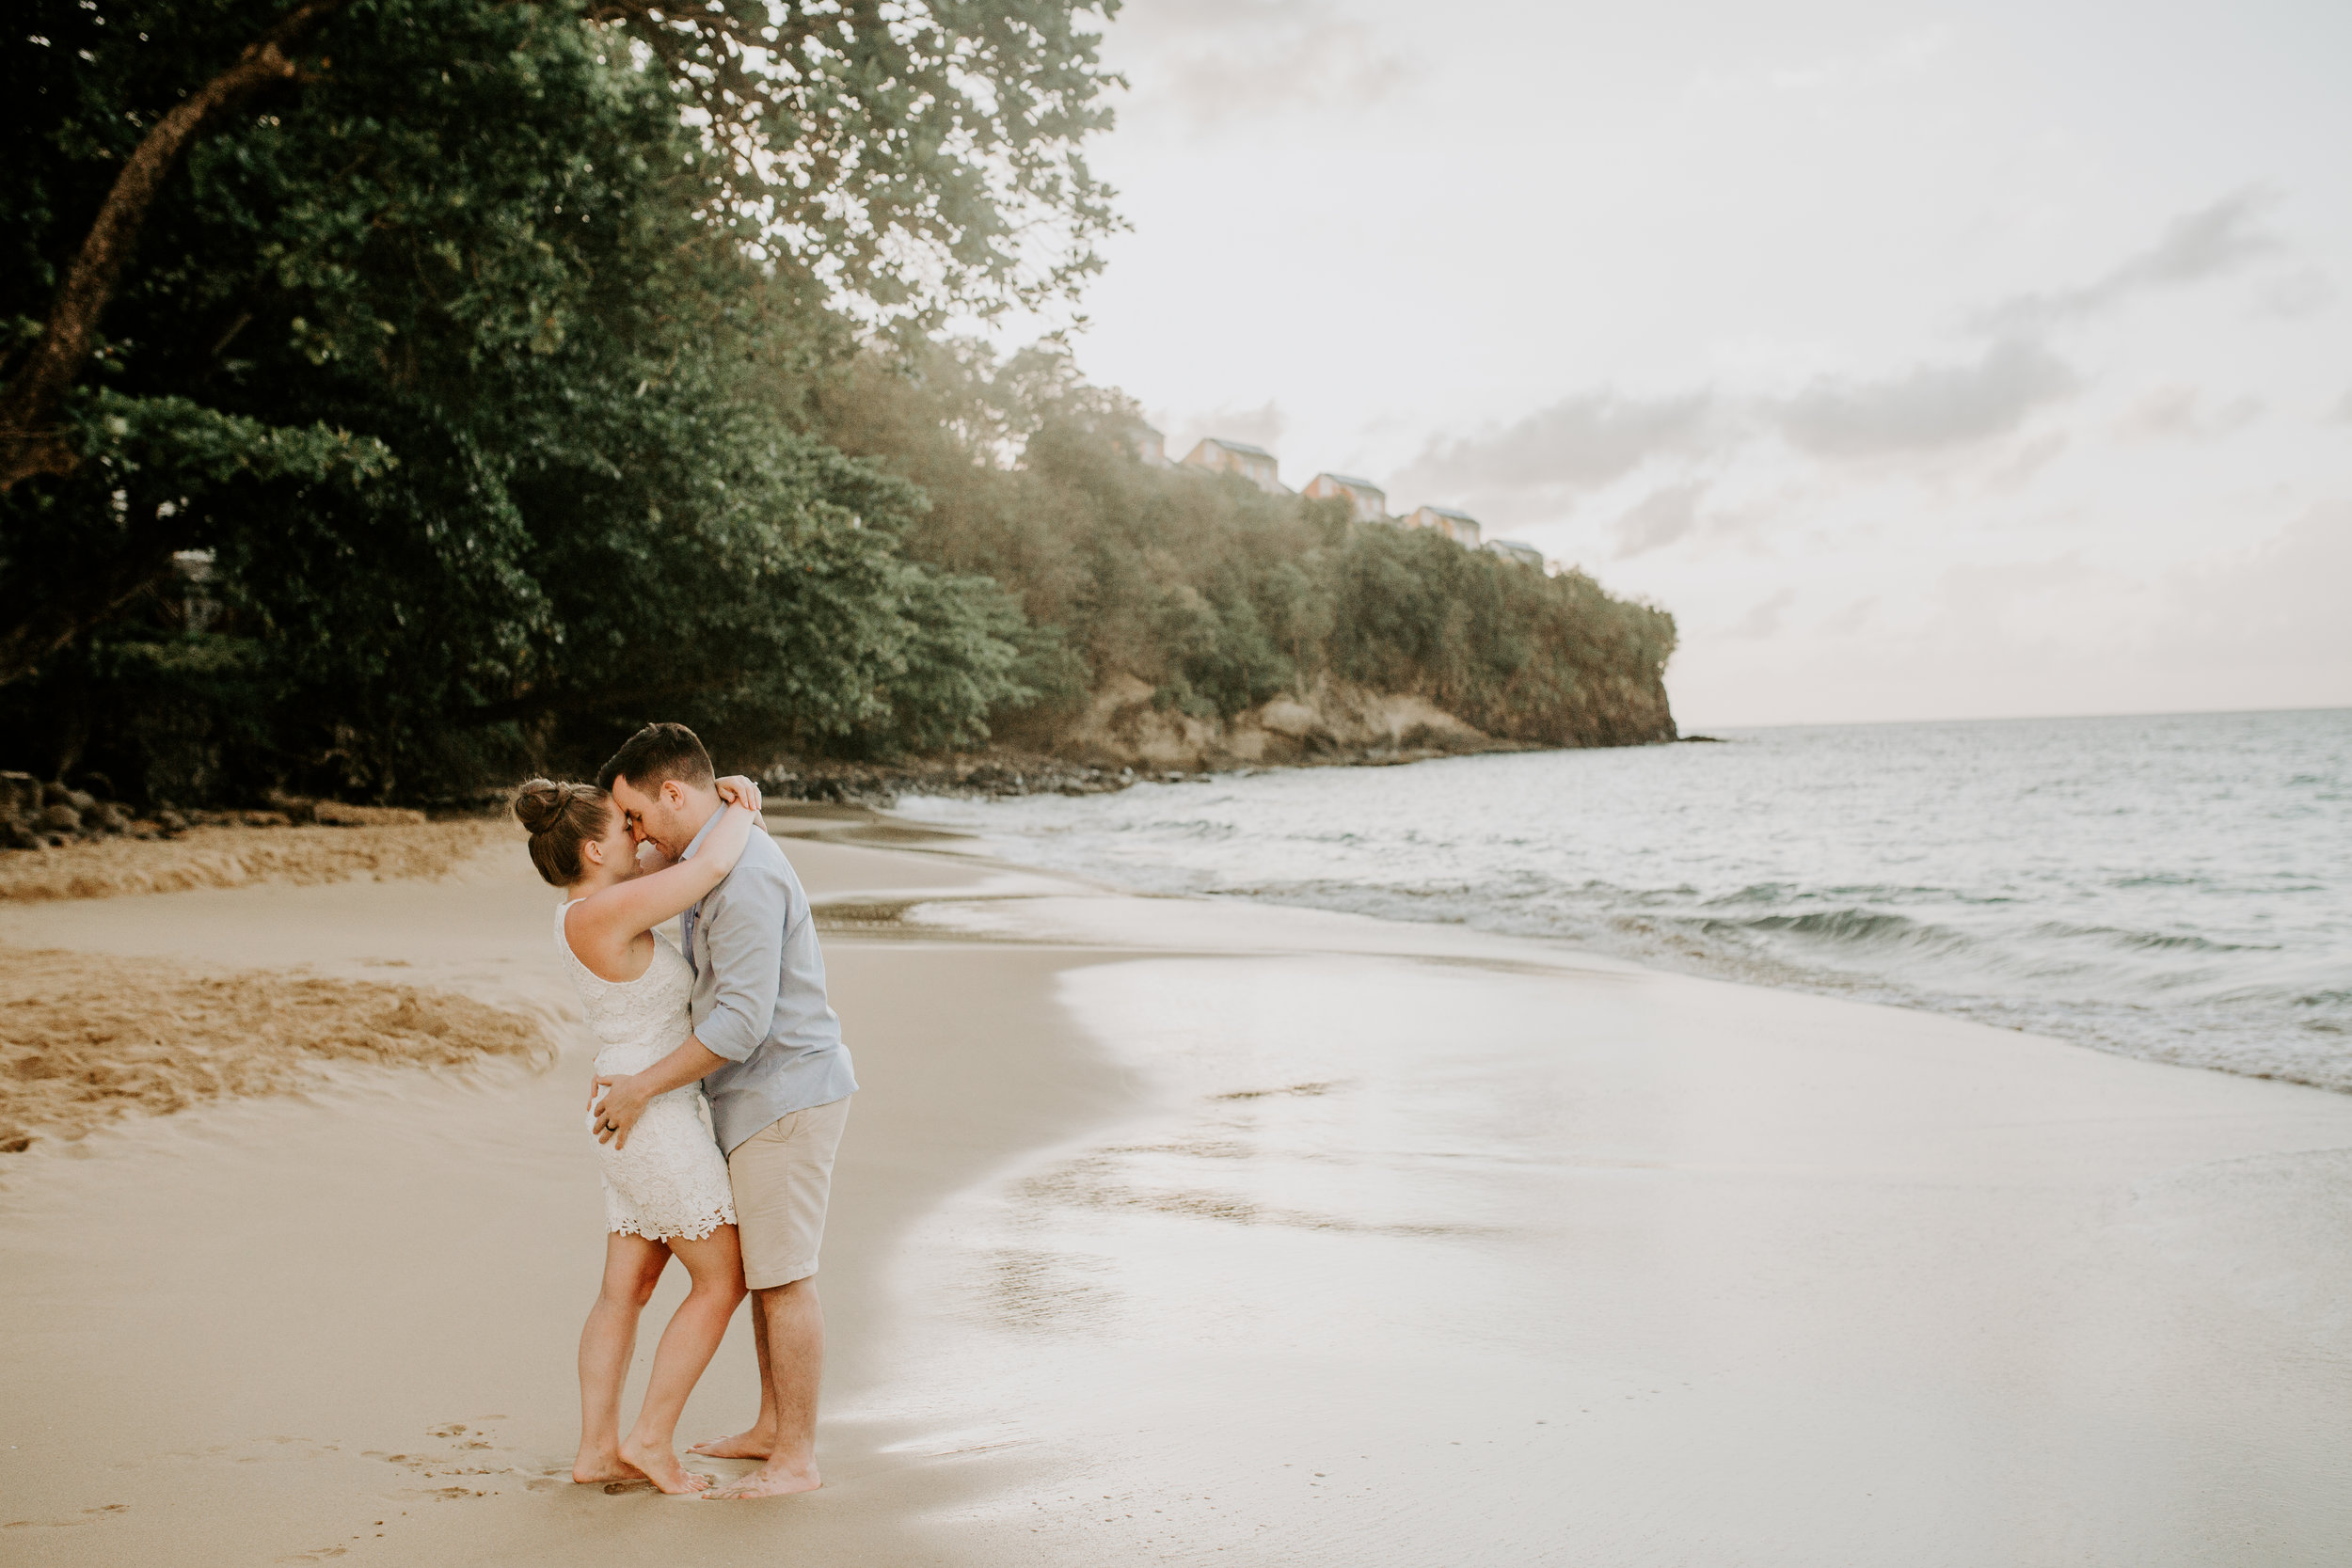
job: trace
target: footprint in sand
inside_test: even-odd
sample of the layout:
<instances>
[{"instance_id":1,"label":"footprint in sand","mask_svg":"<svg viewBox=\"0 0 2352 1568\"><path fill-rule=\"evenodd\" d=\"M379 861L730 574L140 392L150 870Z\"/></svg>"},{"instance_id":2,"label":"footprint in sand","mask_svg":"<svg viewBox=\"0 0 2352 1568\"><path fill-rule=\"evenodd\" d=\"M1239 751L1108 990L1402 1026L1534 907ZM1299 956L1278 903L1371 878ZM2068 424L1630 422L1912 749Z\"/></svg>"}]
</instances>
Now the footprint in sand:
<instances>
[{"instance_id":1,"label":"footprint in sand","mask_svg":"<svg viewBox=\"0 0 2352 1568\"><path fill-rule=\"evenodd\" d=\"M116 1503L96 1506L81 1511L80 1514L50 1519L8 1521L0 1525L0 1528L11 1529L25 1528L61 1528L77 1527L92 1523L105 1515L126 1512L130 1509L128 1504Z\"/></svg>"}]
</instances>

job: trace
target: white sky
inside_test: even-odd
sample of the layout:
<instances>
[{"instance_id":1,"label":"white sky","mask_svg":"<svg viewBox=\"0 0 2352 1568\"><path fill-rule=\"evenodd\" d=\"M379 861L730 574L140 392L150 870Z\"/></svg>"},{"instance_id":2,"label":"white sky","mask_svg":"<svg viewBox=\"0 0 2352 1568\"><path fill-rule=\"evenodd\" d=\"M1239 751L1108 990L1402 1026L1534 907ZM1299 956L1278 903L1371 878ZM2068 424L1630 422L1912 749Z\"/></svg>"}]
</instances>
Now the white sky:
<instances>
[{"instance_id":1,"label":"white sky","mask_svg":"<svg viewBox=\"0 0 2352 1568\"><path fill-rule=\"evenodd\" d=\"M1179 453L1202 433L1260 441L1295 486L1325 467L1386 483L1392 511L1445 502L1676 612L1684 640L1667 679L1683 725L2352 704L2352 7L2342 0L1928 5L1898 0L1565 5L1527 0L1129 0L1105 45L1134 85L1094 157L1133 225L1083 304L1080 364L1142 400Z\"/></svg>"}]
</instances>

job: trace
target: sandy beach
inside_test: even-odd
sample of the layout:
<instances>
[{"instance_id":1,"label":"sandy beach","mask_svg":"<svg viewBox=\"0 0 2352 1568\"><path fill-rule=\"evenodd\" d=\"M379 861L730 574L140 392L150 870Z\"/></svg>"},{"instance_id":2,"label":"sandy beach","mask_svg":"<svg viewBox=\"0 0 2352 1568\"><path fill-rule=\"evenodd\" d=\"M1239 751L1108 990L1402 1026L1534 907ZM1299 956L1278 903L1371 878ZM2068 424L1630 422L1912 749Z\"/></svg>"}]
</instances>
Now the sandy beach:
<instances>
[{"instance_id":1,"label":"sandy beach","mask_svg":"<svg viewBox=\"0 0 2352 1568\"><path fill-rule=\"evenodd\" d=\"M2126 1058L1948 1019L1656 973L1545 942L1228 902L1131 897L1001 864L976 846L846 812L772 817L821 911L834 991L865 1085L843 1149L821 1279L831 1332L819 1494L745 1506L571 1486L574 1344L602 1257L596 1167L578 1116L589 1071L540 885L515 842L494 841L448 879L254 884L0 906L0 947L424 988L542 1019L564 1042L552 1069L510 1059L440 1071L332 1062L304 1094L221 1100L35 1147L0 1164L0 1563L772 1563L2315 1564L2344 1561L2352 1428L2352 1098ZM755 1391L740 1316L680 1428L689 1441L742 1425Z\"/></svg>"}]
</instances>

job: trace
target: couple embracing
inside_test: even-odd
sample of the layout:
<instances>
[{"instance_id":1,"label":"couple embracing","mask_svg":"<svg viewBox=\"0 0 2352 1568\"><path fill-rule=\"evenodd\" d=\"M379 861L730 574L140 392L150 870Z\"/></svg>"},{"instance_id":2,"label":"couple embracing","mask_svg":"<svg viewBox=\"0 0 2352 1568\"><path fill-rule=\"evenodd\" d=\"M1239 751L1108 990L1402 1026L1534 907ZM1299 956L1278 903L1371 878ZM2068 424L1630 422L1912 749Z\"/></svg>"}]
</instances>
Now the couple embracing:
<instances>
[{"instance_id":1,"label":"couple embracing","mask_svg":"<svg viewBox=\"0 0 2352 1568\"><path fill-rule=\"evenodd\" d=\"M531 781L514 804L540 875L565 894L553 927L599 1048L588 1119L602 1162L608 1233L603 1284L580 1338L582 1432L575 1481L648 1481L667 1494L703 1493L710 1479L685 1469L673 1448L675 1422L739 1304L750 1292L761 1386L758 1417L751 1430L692 1449L711 1457L761 1459L760 1467L704 1496L746 1498L812 1490L820 1484L813 1449L824 1331L815 1281L834 1156L856 1085L826 985L809 902L787 860L760 825L758 790L747 778L718 779L699 738L682 725L659 723L637 732L603 768L596 785ZM661 1335L640 1417L624 1436L619 1409L641 1312L673 1255L688 1269L692 1288ZM654 928L682 915L682 952Z\"/></svg>"}]
</instances>

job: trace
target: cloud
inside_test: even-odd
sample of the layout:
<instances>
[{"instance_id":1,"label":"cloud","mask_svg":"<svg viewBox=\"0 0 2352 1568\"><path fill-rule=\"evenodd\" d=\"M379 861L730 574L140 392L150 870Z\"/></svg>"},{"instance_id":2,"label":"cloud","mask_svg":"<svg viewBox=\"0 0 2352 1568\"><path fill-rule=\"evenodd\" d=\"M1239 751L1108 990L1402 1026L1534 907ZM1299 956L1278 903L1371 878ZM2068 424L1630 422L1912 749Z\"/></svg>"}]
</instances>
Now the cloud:
<instances>
[{"instance_id":1,"label":"cloud","mask_svg":"<svg viewBox=\"0 0 2352 1568\"><path fill-rule=\"evenodd\" d=\"M1726 635L1735 639L1763 639L1772 637L1779 631L1786 613L1795 601L1796 589L1784 586L1753 608Z\"/></svg>"},{"instance_id":2,"label":"cloud","mask_svg":"<svg viewBox=\"0 0 2352 1568\"><path fill-rule=\"evenodd\" d=\"M1123 11L1115 36L1136 46L1126 69L1136 84L1135 108L1141 115L1168 110L1200 127L1305 110L1325 115L1375 106L1394 95L1415 73L1406 55L1387 47L1368 24L1345 17L1327 0L1143 0Z\"/></svg>"},{"instance_id":3,"label":"cloud","mask_svg":"<svg viewBox=\"0 0 2352 1568\"><path fill-rule=\"evenodd\" d=\"M1829 636L1851 636L1861 630L1869 620L1879 603L1878 595L1868 595L1855 600L1822 623L1820 630Z\"/></svg>"},{"instance_id":4,"label":"cloud","mask_svg":"<svg viewBox=\"0 0 2352 1568\"><path fill-rule=\"evenodd\" d=\"M2235 398L2217 408L2208 408L2196 388L2183 385L2171 385L2156 388L2134 402L2118 422L2117 433L2126 440L2144 442L2217 439L2235 432L2259 417L2265 404L2251 395Z\"/></svg>"},{"instance_id":5,"label":"cloud","mask_svg":"<svg viewBox=\"0 0 2352 1568\"><path fill-rule=\"evenodd\" d=\"M1704 486L1694 483L1670 484L1648 493L1620 517L1613 530L1617 557L1623 560L1670 546L1692 532L1700 521L1696 506L1704 494Z\"/></svg>"},{"instance_id":6,"label":"cloud","mask_svg":"<svg viewBox=\"0 0 2352 1568\"><path fill-rule=\"evenodd\" d=\"M1493 434L1433 442L1400 476L1403 482L1445 491L1538 490L1574 493L1596 489L1628 474L1656 456L1695 451L1704 445L1712 420L1712 396L1705 391L1658 399L1634 398L1605 390L1571 396Z\"/></svg>"},{"instance_id":7,"label":"cloud","mask_svg":"<svg viewBox=\"0 0 2352 1568\"><path fill-rule=\"evenodd\" d=\"M1823 380L1767 409L1767 419L1791 443L1820 457L1850 458L1933 450L1979 442L2013 432L2034 409L2069 394L2079 382L2072 369L2037 343L2010 338L1991 344L1975 360L1947 365L1923 365L1876 381Z\"/></svg>"},{"instance_id":8,"label":"cloud","mask_svg":"<svg viewBox=\"0 0 2352 1568\"><path fill-rule=\"evenodd\" d=\"M2268 192L2248 188L2174 219L2152 246L2129 258L2094 281L2074 288L2016 296L1984 312L1978 325L1986 331L2004 336L2036 333L2089 317L2151 290L2187 285L2222 276L2279 248L2279 241L2257 226L2258 217L2274 202Z\"/></svg>"},{"instance_id":9,"label":"cloud","mask_svg":"<svg viewBox=\"0 0 2352 1568\"><path fill-rule=\"evenodd\" d=\"M1620 482L1647 488L1620 513L1610 532L1620 560L1669 546L1715 523L1698 511L1707 487L1747 452L1776 437L1810 457L1831 463L1935 455L2010 435L2037 409L2068 395L2078 383L2074 370L2035 342L2004 340L1957 362L1924 364L1877 377L1825 378L1781 396L1736 397L1708 388L1651 397L1598 388L1571 395L1510 424L1470 436L1435 438L1396 475L1391 493L1414 492L1497 512L1513 524L1551 519ZM2065 449L2062 436L2039 442L2018 459L2020 480Z\"/></svg>"},{"instance_id":10,"label":"cloud","mask_svg":"<svg viewBox=\"0 0 2352 1568\"><path fill-rule=\"evenodd\" d=\"M2284 320L2301 320L2323 312L2336 300L2337 288L2328 275L2315 268L2305 268L2278 277L2263 287L2255 303L2261 313Z\"/></svg>"}]
</instances>

